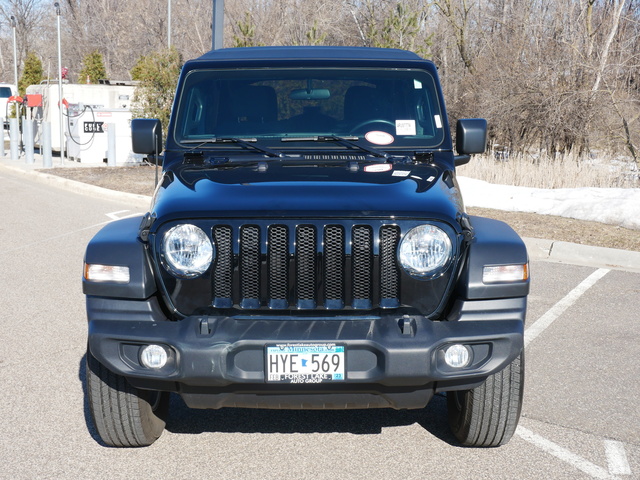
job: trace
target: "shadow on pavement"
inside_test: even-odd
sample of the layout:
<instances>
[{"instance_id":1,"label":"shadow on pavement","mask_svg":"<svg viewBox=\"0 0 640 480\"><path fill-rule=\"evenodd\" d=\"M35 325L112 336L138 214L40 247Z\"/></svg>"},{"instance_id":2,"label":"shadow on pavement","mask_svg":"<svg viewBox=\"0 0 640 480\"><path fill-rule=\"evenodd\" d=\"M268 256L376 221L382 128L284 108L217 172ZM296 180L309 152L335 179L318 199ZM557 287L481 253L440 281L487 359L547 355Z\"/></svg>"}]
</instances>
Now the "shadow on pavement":
<instances>
[{"instance_id":1,"label":"shadow on pavement","mask_svg":"<svg viewBox=\"0 0 640 480\"><path fill-rule=\"evenodd\" d=\"M190 435L205 433L277 433L281 434L340 433L349 433L359 435L379 435L385 427L408 426L417 423L435 437L451 445L457 445L455 437L451 434L447 420L446 396L442 394L435 395L425 409L419 410L367 409L359 410L281 410L225 408L217 410L189 409L177 394L172 394L168 420L165 428L172 433ZM83 409L88 432L95 441L105 447L95 428L87 398L86 381L86 353L80 361L78 378L82 384L84 396Z\"/></svg>"},{"instance_id":2,"label":"shadow on pavement","mask_svg":"<svg viewBox=\"0 0 640 480\"><path fill-rule=\"evenodd\" d=\"M385 427L407 426L418 423L432 435L452 445L456 444L455 437L451 434L447 420L446 396L436 395L425 409L419 410L370 409L356 410L292 410L246 409L229 408L217 410L198 410L188 408L178 395L172 395L170 413L166 428L173 433L186 434L198 434L207 432L242 433L278 433L283 434L304 433L348 433L360 435L371 435L380 434Z\"/></svg>"}]
</instances>

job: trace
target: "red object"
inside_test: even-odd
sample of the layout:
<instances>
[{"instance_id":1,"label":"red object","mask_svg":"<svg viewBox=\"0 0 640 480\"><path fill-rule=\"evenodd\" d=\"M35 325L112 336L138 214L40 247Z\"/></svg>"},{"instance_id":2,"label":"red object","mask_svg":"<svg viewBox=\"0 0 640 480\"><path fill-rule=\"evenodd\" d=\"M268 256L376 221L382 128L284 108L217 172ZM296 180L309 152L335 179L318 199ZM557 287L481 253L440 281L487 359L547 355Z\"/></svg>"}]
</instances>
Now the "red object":
<instances>
[{"instance_id":1,"label":"red object","mask_svg":"<svg viewBox=\"0 0 640 480\"><path fill-rule=\"evenodd\" d=\"M12 102L23 103L23 101L22 97L18 96L10 96L8 100L8 102Z\"/></svg>"},{"instance_id":2,"label":"red object","mask_svg":"<svg viewBox=\"0 0 640 480\"><path fill-rule=\"evenodd\" d=\"M68 68L66 67L62 67L61 72L61 78L66 80L68 72Z\"/></svg>"},{"instance_id":3,"label":"red object","mask_svg":"<svg viewBox=\"0 0 640 480\"><path fill-rule=\"evenodd\" d=\"M29 94L31 95L27 95L27 106L30 107L42 107L43 105L42 95L40 94Z\"/></svg>"}]
</instances>

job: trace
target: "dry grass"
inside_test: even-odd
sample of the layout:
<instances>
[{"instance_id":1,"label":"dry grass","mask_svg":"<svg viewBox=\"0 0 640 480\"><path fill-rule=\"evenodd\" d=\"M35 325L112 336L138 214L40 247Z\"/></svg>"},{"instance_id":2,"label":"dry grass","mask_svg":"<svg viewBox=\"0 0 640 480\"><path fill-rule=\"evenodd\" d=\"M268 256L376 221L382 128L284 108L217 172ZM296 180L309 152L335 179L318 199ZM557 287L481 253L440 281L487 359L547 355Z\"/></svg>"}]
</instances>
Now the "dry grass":
<instances>
[{"instance_id":1,"label":"dry grass","mask_svg":"<svg viewBox=\"0 0 640 480\"><path fill-rule=\"evenodd\" d=\"M539 238L580 244L635 251L640 251L640 231L596 222L578 220L569 218L523 212L514 212L474 207L470 207L466 209L470 214L492 218L506 222L521 236L526 237Z\"/></svg>"},{"instance_id":2,"label":"dry grass","mask_svg":"<svg viewBox=\"0 0 640 480\"><path fill-rule=\"evenodd\" d=\"M640 172L637 165L631 161L617 158L610 158L602 157L581 159L573 155L555 158L549 156L515 155L500 159L495 155L478 155L473 157L470 163L458 169L458 174L496 184L522 186L547 189L560 188L598 187L609 188L640 188Z\"/></svg>"}]
</instances>

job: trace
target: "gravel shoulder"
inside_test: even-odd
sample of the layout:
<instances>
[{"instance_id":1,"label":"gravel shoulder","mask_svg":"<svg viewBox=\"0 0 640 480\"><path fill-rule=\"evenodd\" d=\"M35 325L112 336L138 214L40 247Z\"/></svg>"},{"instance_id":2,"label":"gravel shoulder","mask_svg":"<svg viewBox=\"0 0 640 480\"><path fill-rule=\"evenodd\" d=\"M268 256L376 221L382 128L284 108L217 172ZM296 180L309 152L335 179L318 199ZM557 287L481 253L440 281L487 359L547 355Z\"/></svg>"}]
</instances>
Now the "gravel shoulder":
<instances>
[{"instance_id":1,"label":"gravel shoulder","mask_svg":"<svg viewBox=\"0 0 640 480\"><path fill-rule=\"evenodd\" d=\"M640 251L640 230L633 230L611 225L562 217L520 212L513 212L481 208L468 208L469 214L493 218L506 222L521 236L569 242L579 244L636 251ZM94 185L113 190L151 196L155 187L155 167L147 165L113 168L112 167L72 168L67 167L48 169L44 172L77 181Z\"/></svg>"}]
</instances>

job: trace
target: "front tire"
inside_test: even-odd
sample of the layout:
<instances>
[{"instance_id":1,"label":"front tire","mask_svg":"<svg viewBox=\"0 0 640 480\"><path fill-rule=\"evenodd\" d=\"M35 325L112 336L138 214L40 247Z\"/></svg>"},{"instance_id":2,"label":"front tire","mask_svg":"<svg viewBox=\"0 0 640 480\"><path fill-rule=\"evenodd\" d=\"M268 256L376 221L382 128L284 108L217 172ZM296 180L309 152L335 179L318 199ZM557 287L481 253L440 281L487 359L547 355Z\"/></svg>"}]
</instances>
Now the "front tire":
<instances>
[{"instance_id":1,"label":"front tire","mask_svg":"<svg viewBox=\"0 0 640 480\"><path fill-rule=\"evenodd\" d=\"M524 350L519 356L501 371L487 378L485 382L474 389L462 391L452 391L447 393L447 398L450 426L455 436L464 446L477 447L496 447L507 443L515 432L521 412L524 384Z\"/></svg>"},{"instance_id":2,"label":"front tire","mask_svg":"<svg viewBox=\"0 0 640 480\"><path fill-rule=\"evenodd\" d=\"M138 447L150 445L159 438L164 429L168 412L169 402L169 393L143 390L135 388L129 384L125 377L113 373L100 363L87 350L86 361L86 386L89 404L94 423L99 435L107 445L117 447Z\"/></svg>"}]
</instances>

